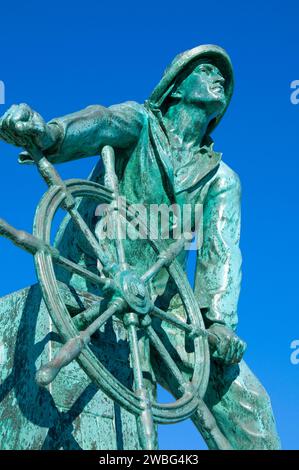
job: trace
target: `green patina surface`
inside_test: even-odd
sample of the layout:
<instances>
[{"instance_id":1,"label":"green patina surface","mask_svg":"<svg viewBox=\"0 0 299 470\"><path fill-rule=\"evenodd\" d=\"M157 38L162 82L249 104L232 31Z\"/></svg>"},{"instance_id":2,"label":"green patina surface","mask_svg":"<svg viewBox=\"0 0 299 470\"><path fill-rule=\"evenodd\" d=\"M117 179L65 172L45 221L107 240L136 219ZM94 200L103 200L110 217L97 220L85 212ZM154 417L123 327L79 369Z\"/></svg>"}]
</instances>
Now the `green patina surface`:
<instances>
[{"instance_id":1,"label":"green patina surface","mask_svg":"<svg viewBox=\"0 0 299 470\"><path fill-rule=\"evenodd\" d=\"M238 320L237 309L241 278L240 229L240 182L238 176L221 159L221 154L214 151L210 135L226 111L233 92L233 74L230 60L224 49L209 45L195 48L176 57L146 103L128 102L106 108L98 104L66 116L54 119L48 124L26 105L13 106L0 121L0 136L6 141L28 149L20 157L21 162L34 161L51 190L38 209L34 232L38 240L22 234L1 221L0 233L35 255L38 275L46 304L65 342L77 332L62 304L67 306L72 316L96 302L91 295L111 300L111 294L77 273L66 274L61 255L97 276L99 259L117 286L112 299L127 294L118 272L123 273L134 287L126 298L134 313L117 318L91 336L83 332L91 346L90 352L81 351L79 343L72 343L61 356L59 368L66 364L67 352L76 358L87 373L106 393L97 390L77 364L72 361L46 389L38 387L34 381L35 369L54 357L60 340L50 321L37 286L5 297L0 302L0 329L2 338L1 426L2 448L138 448L157 448L156 426L151 421L170 423L190 416L211 449L275 449L280 447L268 394L242 359L246 346L236 333ZM143 204L147 214L152 204L177 204L182 210L186 204L202 205L203 244L197 251L194 293L184 282L188 250L171 253L172 239L164 241L165 259L178 258L169 272L161 264L159 273L150 283L150 295L158 307L176 320L172 323L163 315L151 322L149 309L141 318L137 300L144 288L139 277L156 262L157 252L147 240L123 241L126 260L122 259L122 247L105 242L99 255L93 237L100 238L102 227L95 215L96 204L90 200L91 195L100 194L104 185L127 198L129 202ZM78 184L85 189L84 198L75 206L75 200L80 192L73 183L63 184L52 165L101 153L105 161L94 168L91 180L102 186ZM62 204L69 214L61 225L56 242L57 252L49 250L46 229L54 204ZM190 403L170 411L155 404L156 381L171 391L175 398L191 396ZM116 378L115 387L108 385L109 376L93 371L93 363L99 358ZM57 287L49 262L49 252L59 265L54 272L60 283ZM119 256L116 268L106 262L105 254ZM45 381L55 367L43 369L40 378ZM123 393L121 385L131 386L134 381L135 392ZM126 412L119 404L133 413Z\"/></svg>"},{"instance_id":2,"label":"green patina surface","mask_svg":"<svg viewBox=\"0 0 299 470\"><path fill-rule=\"evenodd\" d=\"M49 360L61 345L61 340L54 328L42 298L39 286L35 285L5 297L0 300L1 328L1 371L0 394L1 401L0 412L0 435L1 449L15 449L19 450L36 449L139 449L136 427L135 417L116 404L93 384L75 361L62 371L48 389L39 387L35 381L35 374L38 367ZM111 323L101 334L101 355L110 370L117 370L117 376L125 383L129 384L132 379L128 364L128 354L124 328L120 328L120 322L114 322L114 327ZM63 290L63 294L68 306L75 312L81 307L75 297L68 291ZM86 304L91 300L81 296L79 300Z\"/></svg>"}]
</instances>

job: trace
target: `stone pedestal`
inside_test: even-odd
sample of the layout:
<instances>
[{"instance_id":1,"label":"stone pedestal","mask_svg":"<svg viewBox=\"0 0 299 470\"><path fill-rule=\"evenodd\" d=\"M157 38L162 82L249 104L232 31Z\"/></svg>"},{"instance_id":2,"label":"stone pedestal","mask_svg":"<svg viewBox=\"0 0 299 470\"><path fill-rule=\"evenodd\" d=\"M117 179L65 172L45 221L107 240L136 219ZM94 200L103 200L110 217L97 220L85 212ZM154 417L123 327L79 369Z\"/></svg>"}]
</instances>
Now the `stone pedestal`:
<instances>
[{"instance_id":1,"label":"stone pedestal","mask_svg":"<svg viewBox=\"0 0 299 470\"><path fill-rule=\"evenodd\" d=\"M54 382L48 388L40 388L35 381L35 374L38 367L51 359L60 345L60 339L50 319L38 285L30 287L11 294L0 299L0 448L21 450L30 449L139 449L135 417L122 409L97 388L80 368L75 361L62 370ZM118 371L119 379L124 383L130 383L132 376L128 361L127 344L120 328L113 321L105 326L105 331L99 332L103 358L107 367ZM69 302L75 309L77 303L85 303L86 299L69 295Z\"/></svg>"}]
</instances>

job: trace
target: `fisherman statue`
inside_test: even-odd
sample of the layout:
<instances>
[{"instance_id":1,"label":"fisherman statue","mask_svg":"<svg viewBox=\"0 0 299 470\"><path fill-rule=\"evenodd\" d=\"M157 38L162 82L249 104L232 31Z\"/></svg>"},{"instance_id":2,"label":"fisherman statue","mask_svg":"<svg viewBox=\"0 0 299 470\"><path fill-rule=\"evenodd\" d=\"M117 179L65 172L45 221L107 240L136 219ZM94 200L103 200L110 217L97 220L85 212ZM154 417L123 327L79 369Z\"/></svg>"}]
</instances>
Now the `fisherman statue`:
<instances>
[{"instance_id":1,"label":"fisherman statue","mask_svg":"<svg viewBox=\"0 0 299 470\"><path fill-rule=\"evenodd\" d=\"M2 222L0 233L36 256L39 277L51 270L49 256L56 260L55 274L60 291L54 295L50 280L37 285L2 298L0 305L0 337L2 346L7 348L0 387L0 431L2 448L76 449L157 448L157 423L171 423L190 417L211 449L280 449L269 396L242 358L247 345L235 334L238 322L237 307L241 281L240 226L240 182L237 174L221 160L221 153L214 151L211 135L226 111L233 92L233 73L230 58L222 48L212 45L201 45L178 55L166 70L161 80L144 105L131 101L108 107L93 105L83 110L47 122L26 104L13 105L0 120L0 138L25 150L20 155L20 163L35 163L50 188L51 199L41 218L35 220L35 236L42 237L57 199L69 213L60 225L54 249ZM131 204L140 204L148 210L152 205L202 206L202 243L197 250L194 289L181 284L189 250L176 251L178 240L163 240L164 251L157 254L148 240L125 239L113 245L102 237L96 201L84 198L107 185L111 194L124 196ZM74 181L63 186L53 165L102 154L84 190ZM84 351L87 345L117 379L117 387L110 387L110 374L94 383L89 379L97 374ZM67 325L55 317L63 295L73 327L84 318L80 336L67 335ZM157 383L168 390L177 401L176 407L155 405ZM131 307L104 326L98 312L121 312L125 305ZM202 318L193 327L187 319L187 308ZM124 388L134 381L135 393L126 403ZM47 309L53 311L54 323L48 320ZM172 269L172 260L177 255L178 268ZM156 276L151 276L157 267L163 267ZM150 287L146 287L145 280L151 278ZM73 195L80 197L74 206ZM100 245L102 255L95 256ZM106 261L117 258L118 264ZM197 229L191 219L193 233ZM109 283L107 273L114 278ZM170 229L174 231L174 217ZM127 350L128 337L131 350Z\"/></svg>"}]
</instances>

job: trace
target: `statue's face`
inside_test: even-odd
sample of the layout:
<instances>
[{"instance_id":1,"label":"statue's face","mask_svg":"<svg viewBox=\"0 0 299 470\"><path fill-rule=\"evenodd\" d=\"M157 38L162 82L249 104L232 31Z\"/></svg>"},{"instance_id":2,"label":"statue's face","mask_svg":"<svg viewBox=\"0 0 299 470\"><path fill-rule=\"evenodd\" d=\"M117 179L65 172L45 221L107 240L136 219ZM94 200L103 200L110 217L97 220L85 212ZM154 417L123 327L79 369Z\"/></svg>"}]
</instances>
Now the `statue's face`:
<instances>
[{"instance_id":1,"label":"statue's face","mask_svg":"<svg viewBox=\"0 0 299 470\"><path fill-rule=\"evenodd\" d=\"M224 84L225 80L217 67L208 63L202 63L196 67L180 85L175 94L179 93L180 100L186 103L198 104L207 108L210 113L216 115L223 110L226 104L226 98L224 88Z\"/></svg>"}]
</instances>

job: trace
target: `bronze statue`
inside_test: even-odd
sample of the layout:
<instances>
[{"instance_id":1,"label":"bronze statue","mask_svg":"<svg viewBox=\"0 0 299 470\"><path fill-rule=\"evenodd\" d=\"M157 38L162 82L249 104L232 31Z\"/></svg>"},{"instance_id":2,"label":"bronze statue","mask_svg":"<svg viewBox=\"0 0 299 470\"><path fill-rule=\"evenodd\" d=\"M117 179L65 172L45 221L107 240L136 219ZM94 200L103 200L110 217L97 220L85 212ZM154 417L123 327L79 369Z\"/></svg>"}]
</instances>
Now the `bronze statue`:
<instances>
[{"instance_id":1,"label":"bronze statue","mask_svg":"<svg viewBox=\"0 0 299 470\"><path fill-rule=\"evenodd\" d=\"M50 383L62 368L76 358L85 371L115 401L137 415L137 426L141 448L157 447L155 423L178 421L190 416L210 448L257 449L278 449L280 445L268 395L242 358L246 347L235 331L238 323L237 308L241 280L240 227L240 182L237 174L221 160L221 154L213 150L213 142L210 135L222 118L229 104L233 90L233 74L231 62L226 52L218 46L203 45L179 54L170 65L148 100L142 105L131 101L107 107L95 105L78 112L47 122L26 104L12 106L0 120L0 137L6 141L26 149L20 156L20 163L34 162L50 188L51 195L41 206L42 216L36 218L34 238L20 233L3 221L0 233L35 255L38 273L45 302L66 345L37 374L37 381L44 386ZM101 238L102 226L94 211L101 198L109 204L119 195L124 195L131 204L142 204L148 211L152 204L179 206L200 204L203 208L203 244L198 248L194 293L183 283L188 251L183 249L182 240L161 240L155 244L145 240L117 239L115 244ZM94 350L100 339L96 336L105 323L115 313L122 318L130 345L130 364L134 373L134 392L126 404L126 392L118 385L110 388L108 374L103 381L92 368L95 351L85 352L92 342ZM52 165L102 153L104 165L100 161L93 172L89 185L64 184ZM54 273L53 262L57 264L55 274L60 283L80 295L102 295L102 301L94 301L71 313L68 322L54 310L64 310L54 302L61 295L49 272ZM51 207L56 205L65 208L70 215L63 222L54 248L49 246L49 224L43 229L45 219L52 216ZM155 405L155 388L157 382L170 391L177 400L174 409ZM120 227L121 213L116 218L112 208L111 213L117 231ZM103 190L104 186L110 190L110 198Z\"/></svg>"}]
</instances>

